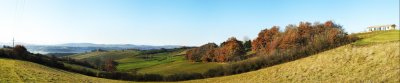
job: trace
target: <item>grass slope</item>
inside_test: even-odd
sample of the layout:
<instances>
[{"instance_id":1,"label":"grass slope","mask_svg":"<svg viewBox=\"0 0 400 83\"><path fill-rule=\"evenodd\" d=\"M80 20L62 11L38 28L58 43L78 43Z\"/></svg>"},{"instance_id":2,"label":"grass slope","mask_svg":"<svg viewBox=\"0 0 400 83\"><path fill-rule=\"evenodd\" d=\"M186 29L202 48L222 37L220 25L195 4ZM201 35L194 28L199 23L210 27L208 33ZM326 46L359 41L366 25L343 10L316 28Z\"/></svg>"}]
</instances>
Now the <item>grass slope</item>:
<instances>
[{"instance_id":1,"label":"grass slope","mask_svg":"<svg viewBox=\"0 0 400 83\"><path fill-rule=\"evenodd\" d=\"M360 34L359 36L365 36L364 39L358 41L354 43L355 45L350 44L320 53L312 56L270 67L259 70L241 74L229 76L205 79L198 80L186 81L187 82L195 82L193 83L202 82L229 83L251 83L255 82L262 83L269 82L273 83L290 82L395 82L400 83L400 36L399 31L389 31L387 32L377 32ZM359 42L363 42L363 46L358 46Z\"/></svg>"},{"instance_id":2,"label":"grass slope","mask_svg":"<svg viewBox=\"0 0 400 83\"><path fill-rule=\"evenodd\" d=\"M170 63L162 64L146 68L139 70L139 73L155 73L163 75L169 75L179 73L202 73L208 71L208 69L214 68L220 66L224 64L225 63L216 63L212 62L208 63L196 62L191 62L184 60L180 60L182 61L175 61Z\"/></svg>"},{"instance_id":3,"label":"grass slope","mask_svg":"<svg viewBox=\"0 0 400 83\"><path fill-rule=\"evenodd\" d=\"M179 50L177 51L160 53L148 55L140 55L132 57L125 58L117 60L116 61L120 64L116 67L118 71L123 71L127 72L132 71L136 71L137 73L146 74L150 74L148 73L154 74L169 75L173 74L186 72L187 73L194 73L192 72L199 73L206 72L208 69L216 67L223 64L215 63L196 63L185 60L183 56L179 56L184 52L187 50ZM150 58L143 58L145 57L152 57Z\"/></svg>"},{"instance_id":4,"label":"grass slope","mask_svg":"<svg viewBox=\"0 0 400 83\"><path fill-rule=\"evenodd\" d=\"M69 56L66 57L68 57L75 58L73 59L85 60L91 62L89 61L93 61L97 59L101 59L110 58L115 60L116 59L120 59L132 56L136 56L136 55L140 54L140 51L132 50L111 50L113 51L97 52L93 52L77 54Z\"/></svg>"},{"instance_id":5,"label":"grass slope","mask_svg":"<svg viewBox=\"0 0 400 83\"><path fill-rule=\"evenodd\" d=\"M400 39L400 31L398 30L393 30L389 31L383 31L373 32L357 34L358 38L359 37L363 39L352 44L357 45L366 45L376 43L388 42L393 41L399 41Z\"/></svg>"},{"instance_id":6,"label":"grass slope","mask_svg":"<svg viewBox=\"0 0 400 83\"><path fill-rule=\"evenodd\" d=\"M154 74L169 75L179 73L202 73L208 71L206 70L210 69L224 64L218 63L198 63L190 62L184 59L185 58L181 55L184 55L187 49L182 49L170 52L165 52L153 54L143 54L142 51L130 50L126 50L122 51L120 50L101 52L92 52L73 55L68 57L74 58L76 59L85 60L90 62L95 60L96 59L107 58L111 58L118 62L117 71L126 72L135 72L143 74Z\"/></svg>"},{"instance_id":7,"label":"grass slope","mask_svg":"<svg viewBox=\"0 0 400 83\"><path fill-rule=\"evenodd\" d=\"M184 50L177 50L179 51L167 52L152 54L147 54L134 56L121 59L117 60L115 61L117 61L119 65L117 66L117 70L120 71L127 71L140 69L149 67L161 64L164 64L179 60L180 60L179 58L183 56L177 56L177 54Z\"/></svg>"},{"instance_id":8,"label":"grass slope","mask_svg":"<svg viewBox=\"0 0 400 83\"><path fill-rule=\"evenodd\" d=\"M27 82L91 82L100 83L98 82L107 83L118 83L123 82L125 81L120 81L104 79L100 78L91 77L75 73L73 73L57 69L52 68L38 64L25 61L16 60L10 59L0 58L0 81L1 83L6 82L6 83Z\"/></svg>"}]
</instances>

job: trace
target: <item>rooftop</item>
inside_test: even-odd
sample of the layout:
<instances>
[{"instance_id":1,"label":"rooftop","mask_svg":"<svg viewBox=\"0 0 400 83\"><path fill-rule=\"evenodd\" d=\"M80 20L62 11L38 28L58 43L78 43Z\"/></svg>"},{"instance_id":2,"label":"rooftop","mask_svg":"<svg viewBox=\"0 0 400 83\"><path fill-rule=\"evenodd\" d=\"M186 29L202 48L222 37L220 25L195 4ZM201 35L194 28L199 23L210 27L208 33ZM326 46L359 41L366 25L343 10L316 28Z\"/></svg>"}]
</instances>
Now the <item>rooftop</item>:
<instances>
[{"instance_id":1,"label":"rooftop","mask_svg":"<svg viewBox=\"0 0 400 83\"><path fill-rule=\"evenodd\" d=\"M378 25L366 27L369 28L373 28L386 26L391 26L396 24L389 24L385 25Z\"/></svg>"}]
</instances>

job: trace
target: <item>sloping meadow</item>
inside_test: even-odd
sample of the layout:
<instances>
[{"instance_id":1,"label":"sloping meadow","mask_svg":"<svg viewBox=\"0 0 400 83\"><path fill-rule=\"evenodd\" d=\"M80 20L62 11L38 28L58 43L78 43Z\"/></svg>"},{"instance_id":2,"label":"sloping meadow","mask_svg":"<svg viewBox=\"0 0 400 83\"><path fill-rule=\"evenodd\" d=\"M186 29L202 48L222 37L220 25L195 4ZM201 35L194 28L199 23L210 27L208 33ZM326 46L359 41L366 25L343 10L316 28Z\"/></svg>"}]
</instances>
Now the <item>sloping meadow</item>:
<instances>
[{"instance_id":1,"label":"sloping meadow","mask_svg":"<svg viewBox=\"0 0 400 83\"><path fill-rule=\"evenodd\" d=\"M370 37L363 37L371 42L382 41L384 42L370 43L366 45L361 46L355 45L355 43L343 46L301 59L270 67L259 70L241 74L229 76L205 79L189 81L185 81L191 83L204 82L227 83L259 83L294 82L400 82L400 52L399 31L389 31L387 32L383 32L369 36ZM394 38L376 38L380 36L391 36ZM365 41L366 40L360 40L356 42Z\"/></svg>"}]
</instances>

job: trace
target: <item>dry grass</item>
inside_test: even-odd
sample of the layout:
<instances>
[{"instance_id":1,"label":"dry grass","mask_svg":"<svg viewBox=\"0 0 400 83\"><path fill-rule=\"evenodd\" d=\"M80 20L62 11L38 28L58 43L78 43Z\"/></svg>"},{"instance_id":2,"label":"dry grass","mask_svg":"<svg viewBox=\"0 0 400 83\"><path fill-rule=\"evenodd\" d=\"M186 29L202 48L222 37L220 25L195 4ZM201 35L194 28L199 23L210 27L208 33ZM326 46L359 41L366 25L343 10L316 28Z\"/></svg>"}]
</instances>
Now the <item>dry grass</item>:
<instances>
[{"instance_id":1,"label":"dry grass","mask_svg":"<svg viewBox=\"0 0 400 83\"><path fill-rule=\"evenodd\" d=\"M198 80L188 81L189 82L205 82L228 83L251 83L258 82L262 83L269 82L275 83L288 82L395 82L400 83L400 56L399 52L400 46L400 42L391 42L389 43L385 43L362 47L354 47L350 45L343 46L338 48L315 55L305 58L294 61L271 67L247 73L230 76L214 78Z\"/></svg>"},{"instance_id":2,"label":"dry grass","mask_svg":"<svg viewBox=\"0 0 400 83\"><path fill-rule=\"evenodd\" d=\"M194 62L190 62L186 60L182 60L180 61L175 61L170 63L162 64L141 69L137 72L141 73L160 74L165 76L180 73L202 73L208 71L209 69L217 67L222 65L225 63L208 62L210 63Z\"/></svg>"},{"instance_id":3,"label":"dry grass","mask_svg":"<svg viewBox=\"0 0 400 83\"><path fill-rule=\"evenodd\" d=\"M301 59L270 67L259 70L241 74L229 76L205 79L186 81L184 82L195 82L193 83L201 82L224 83L271 83L294 82L306 83L311 82L357 82L389 82L400 83L400 36L398 29L397 31L379 32L369 33L360 35L366 35L363 40L355 42L356 44L351 44L343 46ZM359 46L357 43L361 42L365 45Z\"/></svg>"},{"instance_id":4,"label":"dry grass","mask_svg":"<svg viewBox=\"0 0 400 83\"><path fill-rule=\"evenodd\" d=\"M74 83L72 82L77 82L82 83L80 82L109 83L119 83L124 82L126 81L121 81L111 80L99 78L91 77L75 73L73 73L61 70L48 67L42 65L24 61L9 59L0 58L0 83L10 83L31 82L37 82L41 83L46 82L56 82L58 83L63 82L61 83L69 82Z\"/></svg>"}]
</instances>

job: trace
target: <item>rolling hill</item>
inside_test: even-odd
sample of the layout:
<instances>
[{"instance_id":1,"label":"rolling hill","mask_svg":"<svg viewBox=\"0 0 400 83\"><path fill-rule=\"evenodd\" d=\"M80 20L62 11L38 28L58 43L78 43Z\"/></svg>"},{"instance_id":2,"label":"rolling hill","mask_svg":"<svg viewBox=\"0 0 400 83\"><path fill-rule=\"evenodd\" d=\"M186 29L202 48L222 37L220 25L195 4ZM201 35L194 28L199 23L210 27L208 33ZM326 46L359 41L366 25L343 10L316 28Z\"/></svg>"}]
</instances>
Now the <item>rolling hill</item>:
<instances>
[{"instance_id":1,"label":"rolling hill","mask_svg":"<svg viewBox=\"0 0 400 83\"><path fill-rule=\"evenodd\" d=\"M213 78L196 80L188 81L184 81L191 83L205 82L226 83L238 83L252 83L256 82L260 83L301 82L396 82L400 82L400 31L396 30L397 31L387 31L367 33L358 34L357 36L364 38L354 43L343 46L301 59L266 68L246 73L236 75Z\"/></svg>"},{"instance_id":2,"label":"rolling hill","mask_svg":"<svg viewBox=\"0 0 400 83\"><path fill-rule=\"evenodd\" d=\"M95 60L98 59L110 58L114 60L120 59L132 56L135 56L139 54L140 52L136 50L114 50L110 51L106 51L102 52L103 51L95 52L83 53L67 56L68 57L69 57L80 60L85 60L90 62Z\"/></svg>"},{"instance_id":3,"label":"rolling hill","mask_svg":"<svg viewBox=\"0 0 400 83\"><path fill-rule=\"evenodd\" d=\"M196 83L201 82L236 83L271 82L400 82L400 31L385 31L381 32L377 32L357 34L356 35L364 39L362 39L353 43L336 48L314 55L297 60L258 70L250 72L235 75L197 80L184 81L182 82ZM83 82L104 82L111 83L128 82L92 77L57 69L25 61L10 59L0 58L0 82ZM155 65L139 68L138 72L151 73L157 73L165 75L178 72L183 71L204 71L200 68L210 67L210 65L224 65L220 63L192 63L184 60L182 56L178 56L184 53L185 49L176 51L142 55L136 51L121 52L111 51L117 53L121 53L120 56L116 57L118 63L138 66L137 62L147 62L148 59L152 64L158 63ZM110 56L109 54L101 55L102 53L97 53L101 56ZM149 58L142 58L150 56L155 58L147 59ZM98 54L91 57L98 58ZM80 59L88 59L89 57L84 57ZM139 64L146 65L144 63Z\"/></svg>"},{"instance_id":4,"label":"rolling hill","mask_svg":"<svg viewBox=\"0 0 400 83\"><path fill-rule=\"evenodd\" d=\"M125 82L127 81L122 81L112 80L100 78L92 77L66 71L58 69L52 68L38 64L30 62L10 59L0 58L0 82L3 83L9 83L30 82L93 82L97 83L101 82L112 83L118 83Z\"/></svg>"},{"instance_id":5,"label":"rolling hill","mask_svg":"<svg viewBox=\"0 0 400 83\"><path fill-rule=\"evenodd\" d=\"M111 58L117 62L118 62L117 71L126 72L134 72L142 74L154 74L169 75L179 73L201 73L205 72L209 69L212 68L217 67L224 64L225 63L220 63L212 62L208 63L194 62L190 62L185 59L182 55L185 54L185 53L187 49L171 49L170 51L153 53L146 53L146 51L130 50L117 50L101 52L94 52L84 53L68 56L69 57L76 59L83 60L91 62L95 61L95 59L98 59Z\"/></svg>"}]
</instances>

